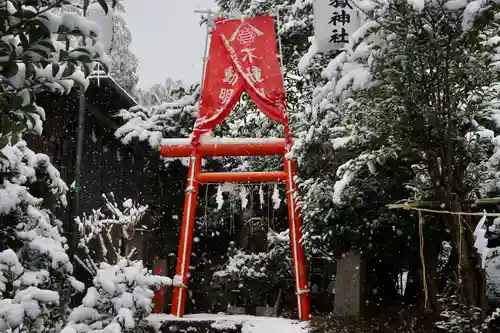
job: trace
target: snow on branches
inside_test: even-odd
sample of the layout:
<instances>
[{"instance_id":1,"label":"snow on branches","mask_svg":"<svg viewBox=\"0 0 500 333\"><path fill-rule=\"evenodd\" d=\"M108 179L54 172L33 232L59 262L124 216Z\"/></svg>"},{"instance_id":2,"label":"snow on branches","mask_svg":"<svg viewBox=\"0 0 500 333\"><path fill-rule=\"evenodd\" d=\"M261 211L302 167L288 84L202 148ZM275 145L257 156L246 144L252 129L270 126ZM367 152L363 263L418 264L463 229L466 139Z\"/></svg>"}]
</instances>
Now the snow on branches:
<instances>
[{"instance_id":1,"label":"snow on branches","mask_svg":"<svg viewBox=\"0 0 500 333\"><path fill-rule=\"evenodd\" d=\"M76 13L63 11L58 13L49 9L54 9L62 6L63 1L40 1L36 6L25 6L23 2L11 0L5 2L5 8L8 14L6 23L0 25L0 62L1 72L0 89L3 93L0 102L0 108L2 112L0 138L0 150L9 143L11 138L18 139L21 134L27 132L41 133L41 121L44 117L43 111L34 102L34 93L45 90L62 93L68 93L76 82L85 87L89 86L87 78L96 63L109 64L109 58L105 55L102 45L98 42L99 26ZM82 48L79 40L69 38L76 35L82 36L89 42Z\"/></svg>"},{"instance_id":2,"label":"snow on branches","mask_svg":"<svg viewBox=\"0 0 500 333\"><path fill-rule=\"evenodd\" d=\"M468 140L470 129L479 135L485 130L480 123L495 117L498 112L495 106L499 76L498 70L499 41L496 35L498 20L495 7L490 6L495 1L454 1L440 0L438 5L417 1L409 3L397 0L381 3L369 0L358 3L364 14L364 23L352 37L346 49L333 58L321 74L328 81L316 89L313 95L313 107L305 110L306 122L310 133L302 133L298 149L308 141L316 145L311 136L320 136L334 148L340 139L352 151L357 151L357 156L344 161L342 167L337 168L337 175L340 179L334 186L333 201L340 205L343 190L362 170L365 165L373 174L377 164L383 164L389 159L399 160L410 158L422 159L427 166L433 157L418 150L422 139L437 145L446 143L438 137L448 136L460 141L463 148L472 154L493 148L493 140ZM464 167L468 174L464 179L474 183L466 185L478 190L489 176L484 173L485 165L480 162ZM451 118L443 118L435 116L451 108L453 112ZM450 18L440 23L433 22L432 16ZM450 128L454 132L444 133L430 128ZM437 52L441 45L448 45L447 52ZM420 187L414 197L423 196L423 191ZM330 131L334 128L342 129L342 133ZM299 161L305 161L303 156L299 156ZM443 81L437 77L447 77Z\"/></svg>"},{"instance_id":3,"label":"snow on branches","mask_svg":"<svg viewBox=\"0 0 500 333\"><path fill-rule=\"evenodd\" d=\"M214 277L236 281L248 279L258 279L270 277L269 275L278 274L281 272L275 270L269 269L272 262L279 258L279 261L285 262L290 260L289 247L290 243L289 230L278 233L272 230L267 233L268 251L259 253L249 253L241 249L237 249L235 243L231 242L228 252L228 260L222 268L222 269L214 273Z\"/></svg>"},{"instance_id":4,"label":"snow on branches","mask_svg":"<svg viewBox=\"0 0 500 333\"><path fill-rule=\"evenodd\" d=\"M75 222L79 233L79 238L78 247L84 251L86 257L83 259L77 257L78 262L94 276L98 269L98 264L95 262L97 253L101 253L105 262L115 263L124 258L130 259L135 254L135 249L131 249L128 253L121 253L120 249L123 241L130 239L133 235L134 230L147 212L149 206L136 204L130 199L126 199L120 206L116 201L114 194L110 192L109 197L104 194L101 194L105 201L105 213L101 209L93 210L92 214L75 218ZM120 236L116 237L115 227L120 229Z\"/></svg>"},{"instance_id":5,"label":"snow on branches","mask_svg":"<svg viewBox=\"0 0 500 333\"><path fill-rule=\"evenodd\" d=\"M120 139L124 144L128 144L135 138L141 141L147 141L152 148L159 148L162 138L175 137L186 137L191 134L192 127L194 123L194 119L199 116L199 97L200 95L199 86L192 86L185 92L181 86L177 90L170 91L165 102L147 108L141 106L133 107L128 110L122 110L116 115L127 122L115 132L115 136Z\"/></svg>"},{"instance_id":6,"label":"snow on branches","mask_svg":"<svg viewBox=\"0 0 500 333\"><path fill-rule=\"evenodd\" d=\"M93 286L88 289L81 306L74 308L68 318L68 324L60 333L120 333L143 332L148 331L148 322L144 319L151 314L153 307L152 301L155 289L166 286L172 286L171 278L153 275L139 262L132 262L126 259L120 259L114 266L103 262L97 271L93 281Z\"/></svg>"},{"instance_id":7,"label":"snow on branches","mask_svg":"<svg viewBox=\"0 0 500 333\"><path fill-rule=\"evenodd\" d=\"M62 180L58 171L51 163L48 156L44 154L37 154L27 147L26 142L22 140L13 145L9 145L0 150L0 174L2 175L3 183L0 187L0 214L8 214L14 211L25 202L34 205L40 204L41 200L34 197L29 193L29 185L35 183L39 178L46 179L46 183L49 187L52 193L57 196L63 205L67 205L66 196L68 188L64 181Z\"/></svg>"},{"instance_id":8,"label":"snow on branches","mask_svg":"<svg viewBox=\"0 0 500 333\"><path fill-rule=\"evenodd\" d=\"M72 276L73 268L66 251L67 247L66 240L61 234L61 222L55 219L49 210L42 208L43 200L30 194L29 186L44 178L46 184L62 203L66 204L65 194L68 188L45 154L36 154L27 147L25 141L19 141L14 146L8 145L0 151L6 159L0 159L0 173L3 179L0 189L0 218L2 222L2 230L0 234L0 249L9 248L0 253L0 331L31 332L44 328L48 333L65 319L70 295L83 290L83 285Z\"/></svg>"},{"instance_id":9,"label":"snow on branches","mask_svg":"<svg viewBox=\"0 0 500 333\"><path fill-rule=\"evenodd\" d=\"M94 210L92 214L75 219L80 236L78 246L87 255L83 259L75 257L77 261L93 275L93 286L88 289L81 306L74 308L69 316L67 325L61 333L99 333L108 332L112 333L141 332L147 331L149 324L144 320L151 312L153 307L152 302L155 290L161 287L172 286L171 278L153 275L143 265L141 261L131 260L136 250L131 248L127 253L122 253L122 242L131 238L135 229L147 212L148 207L135 203L130 199L126 199L120 206L116 201L115 197L112 192L109 196L102 194L105 201L105 213L100 209ZM102 262L98 263L100 255Z\"/></svg>"}]
</instances>

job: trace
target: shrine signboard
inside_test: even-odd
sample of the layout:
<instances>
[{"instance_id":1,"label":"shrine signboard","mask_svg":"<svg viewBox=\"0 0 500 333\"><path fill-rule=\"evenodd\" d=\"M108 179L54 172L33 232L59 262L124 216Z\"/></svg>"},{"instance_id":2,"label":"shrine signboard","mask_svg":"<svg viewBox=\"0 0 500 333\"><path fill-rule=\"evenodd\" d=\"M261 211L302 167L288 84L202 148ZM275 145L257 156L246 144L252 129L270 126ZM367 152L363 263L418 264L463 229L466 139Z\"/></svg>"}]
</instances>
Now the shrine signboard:
<instances>
[{"instance_id":1,"label":"shrine signboard","mask_svg":"<svg viewBox=\"0 0 500 333\"><path fill-rule=\"evenodd\" d=\"M350 36L354 34L361 25L361 19L360 14L353 0L316 0L313 4L314 27L316 43L320 52L329 52L335 50L340 50L344 48L349 41Z\"/></svg>"}]
</instances>

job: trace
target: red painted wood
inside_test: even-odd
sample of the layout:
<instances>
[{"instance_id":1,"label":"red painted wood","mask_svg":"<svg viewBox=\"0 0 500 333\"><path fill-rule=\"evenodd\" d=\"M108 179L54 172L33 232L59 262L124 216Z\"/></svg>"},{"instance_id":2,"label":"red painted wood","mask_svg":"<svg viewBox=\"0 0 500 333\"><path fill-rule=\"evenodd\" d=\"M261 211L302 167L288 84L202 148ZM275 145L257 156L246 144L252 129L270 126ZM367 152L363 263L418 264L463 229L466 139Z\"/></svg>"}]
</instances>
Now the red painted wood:
<instances>
[{"instance_id":1,"label":"red painted wood","mask_svg":"<svg viewBox=\"0 0 500 333\"><path fill-rule=\"evenodd\" d=\"M295 283L295 289L298 306L299 320L307 321L310 320L310 314L309 295L305 260L304 251L301 242L302 235L301 232L301 220L298 196L298 189L294 180L296 173L295 160L287 160L285 157L285 172L288 176L286 184L289 219L289 225L291 245Z\"/></svg>"},{"instance_id":2,"label":"red painted wood","mask_svg":"<svg viewBox=\"0 0 500 333\"><path fill-rule=\"evenodd\" d=\"M196 180L201 183L213 183L236 182L246 182L250 183L269 182L284 182L287 176L285 172L281 171L272 171L270 172L208 172L198 173L195 177Z\"/></svg>"},{"instance_id":3,"label":"red painted wood","mask_svg":"<svg viewBox=\"0 0 500 333\"><path fill-rule=\"evenodd\" d=\"M197 198L199 187L199 183L195 181L194 177L199 171L201 167L201 156L197 155L191 157L188 172L188 178L185 196L184 210L180 238L180 243L178 253L178 260L176 270L176 276L182 277L182 286L175 286L176 278L174 278L174 291L171 314L180 318L184 313L187 290L189 269L193 237L196 209Z\"/></svg>"},{"instance_id":4,"label":"red painted wood","mask_svg":"<svg viewBox=\"0 0 500 333\"><path fill-rule=\"evenodd\" d=\"M236 144L199 144L196 148L197 155L206 156L253 156L276 155L282 155L285 151L285 139L276 142L262 143L258 143L254 144L250 143ZM160 146L160 155L164 157L185 157L190 156L193 150L193 147L190 143L185 145Z\"/></svg>"}]
</instances>

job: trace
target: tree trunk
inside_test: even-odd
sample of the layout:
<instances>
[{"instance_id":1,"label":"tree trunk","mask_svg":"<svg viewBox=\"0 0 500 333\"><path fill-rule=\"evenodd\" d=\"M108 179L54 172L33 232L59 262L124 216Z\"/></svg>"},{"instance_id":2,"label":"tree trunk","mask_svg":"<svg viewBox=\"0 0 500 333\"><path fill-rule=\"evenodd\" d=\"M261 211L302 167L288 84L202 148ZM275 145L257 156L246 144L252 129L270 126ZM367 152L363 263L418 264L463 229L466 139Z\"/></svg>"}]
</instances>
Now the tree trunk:
<instances>
[{"instance_id":1,"label":"tree trunk","mask_svg":"<svg viewBox=\"0 0 500 333\"><path fill-rule=\"evenodd\" d=\"M472 232L468 227L474 230L475 224L472 219L464 218L459 215L453 215L448 220L447 225L452 238L453 251L455 251L458 257L458 268L457 266L458 283L460 290L460 296L463 303L470 306L476 306L480 308L485 312L487 308L486 289L486 282L484 270L481 267L480 257L473 246L474 242L474 238ZM459 201L455 200L452 204L452 210L457 212L462 209Z\"/></svg>"},{"instance_id":2,"label":"tree trunk","mask_svg":"<svg viewBox=\"0 0 500 333\"><path fill-rule=\"evenodd\" d=\"M432 238L431 240L426 243L424 241L424 255L426 271L427 284L428 296L430 304L435 311L439 313L442 309L440 304L438 301L438 295L440 291L437 280L437 267L438 261L437 261L440 249L440 243Z\"/></svg>"}]
</instances>

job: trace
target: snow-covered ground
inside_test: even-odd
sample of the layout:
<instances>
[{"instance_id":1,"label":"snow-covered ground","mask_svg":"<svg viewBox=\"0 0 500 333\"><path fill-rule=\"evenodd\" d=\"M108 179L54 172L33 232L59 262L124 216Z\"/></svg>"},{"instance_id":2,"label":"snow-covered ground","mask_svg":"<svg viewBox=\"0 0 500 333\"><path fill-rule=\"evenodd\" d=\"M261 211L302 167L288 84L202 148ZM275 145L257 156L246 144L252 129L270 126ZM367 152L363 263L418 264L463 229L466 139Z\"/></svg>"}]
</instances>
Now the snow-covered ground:
<instances>
[{"instance_id":1,"label":"snow-covered ground","mask_svg":"<svg viewBox=\"0 0 500 333\"><path fill-rule=\"evenodd\" d=\"M164 321L214 321L211 327L218 328L225 328L234 327L237 325L242 325L242 333L305 333L309 332L308 323L289 319L268 317L260 317L244 315L207 314L199 314L187 315L182 318L175 317L167 314L153 314L148 317L148 320L157 331L158 331Z\"/></svg>"}]
</instances>

